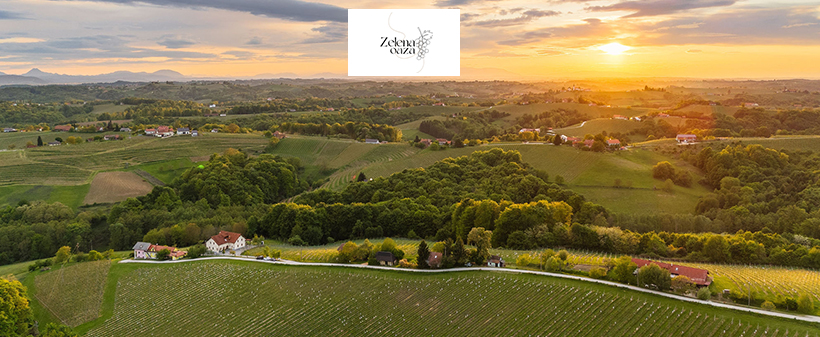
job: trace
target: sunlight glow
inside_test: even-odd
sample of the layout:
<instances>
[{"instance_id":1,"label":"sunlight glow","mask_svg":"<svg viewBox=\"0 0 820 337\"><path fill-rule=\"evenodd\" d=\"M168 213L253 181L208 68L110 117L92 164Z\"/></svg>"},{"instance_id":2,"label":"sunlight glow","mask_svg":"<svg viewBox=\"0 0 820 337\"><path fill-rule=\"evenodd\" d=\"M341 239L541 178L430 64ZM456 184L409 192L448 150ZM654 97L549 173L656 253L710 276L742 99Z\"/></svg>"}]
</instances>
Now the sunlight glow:
<instances>
[{"instance_id":1,"label":"sunlight glow","mask_svg":"<svg viewBox=\"0 0 820 337\"><path fill-rule=\"evenodd\" d=\"M597 49L601 50L608 54L613 55L619 55L626 51L631 49L631 47L626 46L616 42L612 43L611 43L597 47Z\"/></svg>"}]
</instances>

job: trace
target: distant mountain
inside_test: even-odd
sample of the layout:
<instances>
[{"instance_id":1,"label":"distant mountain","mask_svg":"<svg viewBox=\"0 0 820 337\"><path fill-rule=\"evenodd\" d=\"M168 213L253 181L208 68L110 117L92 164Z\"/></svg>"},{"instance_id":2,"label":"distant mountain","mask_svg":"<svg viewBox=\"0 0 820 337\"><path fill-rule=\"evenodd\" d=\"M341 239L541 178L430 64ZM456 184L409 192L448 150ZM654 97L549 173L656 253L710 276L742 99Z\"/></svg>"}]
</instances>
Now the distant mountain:
<instances>
[{"instance_id":1,"label":"distant mountain","mask_svg":"<svg viewBox=\"0 0 820 337\"><path fill-rule=\"evenodd\" d=\"M13 75L7 75L0 73L0 85L37 85L48 84L47 82L39 78L27 76Z\"/></svg>"},{"instance_id":2,"label":"distant mountain","mask_svg":"<svg viewBox=\"0 0 820 337\"><path fill-rule=\"evenodd\" d=\"M106 83L119 81L136 82L163 81L184 81L189 80L184 75L172 70L160 70L153 73L143 72L117 71L112 73L96 75L69 75L45 72L37 68L33 68L22 76L29 77L36 77L48 83L57 84L96 83Z\"/></svg>"}]
</instances>

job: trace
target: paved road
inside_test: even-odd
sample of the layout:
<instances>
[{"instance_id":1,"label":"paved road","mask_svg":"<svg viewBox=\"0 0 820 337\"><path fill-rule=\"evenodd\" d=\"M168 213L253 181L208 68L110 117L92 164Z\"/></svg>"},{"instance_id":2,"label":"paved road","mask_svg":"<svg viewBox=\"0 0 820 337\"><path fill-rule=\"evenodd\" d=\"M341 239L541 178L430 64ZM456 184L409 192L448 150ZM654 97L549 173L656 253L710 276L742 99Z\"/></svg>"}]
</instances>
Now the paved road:
<instances>
[{"instance_id":1,"label":"paved road","mask_svg":"<svg viewBox=\"0 0 820 337\"><path fill-rule=\"evenodd\" d=\"M815 323L820 323L820 317L816 316L799 315L768 311L755 308L738 306L715 302L705 301L673 294L654 291L634 286L609 281L593 279L579 276L538 271L503 268L479 267L440 269L409 269L380 266L374 266L359 264L313 263L284 260L274 261L257 260L250 257L205 257L197 259L185 259L173 261L139 260L123 260L119 263L181 263L204 260L232 260L251 261L261 263L278 264L300 266L318 266L352 268L372 269L424 273L437 273L475 271L485 271L530 274L576 280L613 286L689 302L758 314Z\"/></svg>"}]
</instances>

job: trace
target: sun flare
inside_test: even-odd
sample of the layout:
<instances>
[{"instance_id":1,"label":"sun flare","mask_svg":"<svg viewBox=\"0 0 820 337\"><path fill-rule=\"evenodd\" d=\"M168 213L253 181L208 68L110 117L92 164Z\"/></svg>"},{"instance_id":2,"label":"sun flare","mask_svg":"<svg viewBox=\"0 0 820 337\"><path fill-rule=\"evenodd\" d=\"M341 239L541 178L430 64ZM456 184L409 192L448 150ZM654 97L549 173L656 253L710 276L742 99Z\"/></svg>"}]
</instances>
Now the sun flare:
<instances>
[{"instance_id":1,"label":"sun flare","mask_svg":"<svg viewBox=\"0 0 820 337\"><path fill-rule=\"evenodd\" d=\"M597 47L597 49L601 50L608 54L613 55L619 55L626 51L631 49L631 47L626 46L616 42L612 43L611 43Z\"/></svg>"}]
</instances>

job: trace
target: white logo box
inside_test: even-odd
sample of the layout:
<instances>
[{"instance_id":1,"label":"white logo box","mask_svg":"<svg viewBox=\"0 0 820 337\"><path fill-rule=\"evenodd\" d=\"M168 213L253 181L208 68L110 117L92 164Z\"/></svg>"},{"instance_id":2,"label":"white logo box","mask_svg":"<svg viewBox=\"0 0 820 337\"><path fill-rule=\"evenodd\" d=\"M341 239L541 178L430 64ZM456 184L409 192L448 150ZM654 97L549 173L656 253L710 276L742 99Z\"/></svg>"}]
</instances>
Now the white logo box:
<instances>
[{"instance_id":1,"label":"white logo box","mask_svg":"<svg viewBox=\"0 0 820 337\"><path fill-rule=\"evenodd\" d=\"M348 76L460 76L460 9L348 9Z\"/></svg>"}]
</instances>

